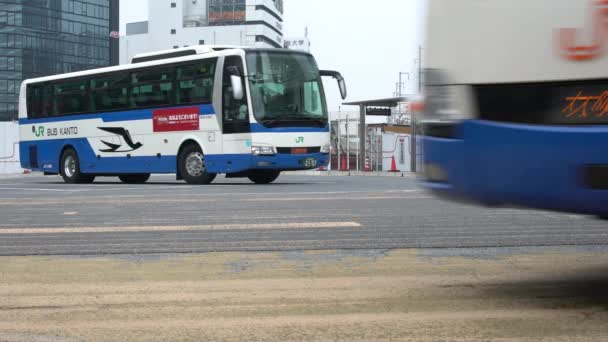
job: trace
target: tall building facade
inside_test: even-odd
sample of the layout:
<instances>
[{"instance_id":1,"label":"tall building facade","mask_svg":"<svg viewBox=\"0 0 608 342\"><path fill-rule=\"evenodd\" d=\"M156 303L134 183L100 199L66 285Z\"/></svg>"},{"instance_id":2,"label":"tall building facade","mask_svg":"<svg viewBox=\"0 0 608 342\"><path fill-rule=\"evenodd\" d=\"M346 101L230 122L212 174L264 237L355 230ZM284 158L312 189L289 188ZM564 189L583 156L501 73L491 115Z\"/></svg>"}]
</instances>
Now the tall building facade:
<instances>
[{"instance_id":1,"label":"tall building facade","mask_svg":"<svg viewBox=\"0 0 608 342\"><path fill-rule=\"evenodd\" d=\"M148 21L127 24L126 35L121 37L120 44L120 64L126 64L136 54L195 45L229 45L283 48L283 0L149 0L149 10Z\"/></svg>"},{"instance_id":2,"label":"tall building facade","mask_svg":"<svg viewBox=\"0 0 608 342\"><path fill-rule=\"evenodd\" d=\"M25 79L108 66L118 64L119 58L118 50L119 12L119 0L0 0L0 122L17 119L18 98L21 82Z\"/></svg>"}]
</instances>

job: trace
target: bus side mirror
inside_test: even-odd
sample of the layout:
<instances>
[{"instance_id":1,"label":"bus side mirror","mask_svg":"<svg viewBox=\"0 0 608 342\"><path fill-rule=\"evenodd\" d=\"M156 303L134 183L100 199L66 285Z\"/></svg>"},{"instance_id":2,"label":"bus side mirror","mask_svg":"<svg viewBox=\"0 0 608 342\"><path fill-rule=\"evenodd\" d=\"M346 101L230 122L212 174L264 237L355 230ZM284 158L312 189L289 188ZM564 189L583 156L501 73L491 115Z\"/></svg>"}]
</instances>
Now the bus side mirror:
<instances>
[{"instance_id":1,"label":"bus side mirror","mask_svg":"<svg viewBox=\"0 0 608 342\"><path fill-rule=\"evenodd\" d=\"M347 98L347 90L346 83L343 77L339 72L335 71L325 70L321 70L319 74L323 77L328 76L326 77L331 77L337 80L341 95L341 96L343 100Z\"/></svg>"},{"instance_id":2,"label":"bus side mirror","mask_svg":"<svg viewBox=\"0 0 608 342\"><path fill-rule=\"evenodd\" d=\"M244 89L242 80L243 74L238 66L227 66L225 71L230 77L231 84L233 95L234 100L243 100L244 96Z\"/></svg>"},{"instance_id":3,"label":"bus side mirror","mask_svg":"<svg viewBox=\"0 0 608 342\"><path fill-rule=\"evenodd\" d=\"M243 100L244 96L244 91L242 79L241 77L235 75L231 75L233 76L230 76L233 98L236 100Z\"/></svg>"}]
</instances>

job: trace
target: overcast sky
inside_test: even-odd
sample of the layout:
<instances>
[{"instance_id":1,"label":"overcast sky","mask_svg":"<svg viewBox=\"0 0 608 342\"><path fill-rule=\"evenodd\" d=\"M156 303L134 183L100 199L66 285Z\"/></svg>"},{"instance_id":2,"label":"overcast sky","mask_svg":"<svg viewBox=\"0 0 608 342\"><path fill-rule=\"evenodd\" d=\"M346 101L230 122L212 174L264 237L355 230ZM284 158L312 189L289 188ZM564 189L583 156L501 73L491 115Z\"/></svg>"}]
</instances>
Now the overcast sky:
<instances>
[{"instance_id":1,"label":"overcast sky","mask_svg":"<svg viewBox=\"0 0 608 342\"><path fill-rule=\"evenodd\" d=\"M333 69L342 72L347 82L349 90L348 101L352 101L393 96L398 78L399 72L410 72L412 77L404 92L412 93L416 91L416 61L418 54L418 47L421 42L423 19L423 0L378 0L372 1L338 0L285 0L285 11L284 15L285 27L284 34L286 38L303 36L306 27L308 27L313 52L321 69ZM124 35L124 25L128 22L147 20L147 0L121 1L121 13L122 31ZM325 81L330 110L337 110L341 103L338 88L331 82ZM343 112L354 108L343 107ZM408 76L403 76L406 83Z\"/></svg>"}]
</instances>

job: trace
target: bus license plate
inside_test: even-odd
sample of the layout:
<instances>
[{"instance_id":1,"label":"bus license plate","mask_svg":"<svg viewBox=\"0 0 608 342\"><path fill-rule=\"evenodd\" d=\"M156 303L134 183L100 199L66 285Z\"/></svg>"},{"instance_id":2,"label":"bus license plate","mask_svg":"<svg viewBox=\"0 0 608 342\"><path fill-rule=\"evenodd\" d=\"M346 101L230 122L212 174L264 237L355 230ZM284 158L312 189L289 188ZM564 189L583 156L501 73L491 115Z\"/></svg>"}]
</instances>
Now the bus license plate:
<instances>
[{"instance_id":1,"label":"bus license plate","mask_svg":"<svg viewBox=\"0 0 608 342\"><path fill-rule=\"evenodd\" d=\"M312 158L310 158L302 160L302 165L306 168L316 168L318 163L316 159Z\"/></svg>"}]
</instances>

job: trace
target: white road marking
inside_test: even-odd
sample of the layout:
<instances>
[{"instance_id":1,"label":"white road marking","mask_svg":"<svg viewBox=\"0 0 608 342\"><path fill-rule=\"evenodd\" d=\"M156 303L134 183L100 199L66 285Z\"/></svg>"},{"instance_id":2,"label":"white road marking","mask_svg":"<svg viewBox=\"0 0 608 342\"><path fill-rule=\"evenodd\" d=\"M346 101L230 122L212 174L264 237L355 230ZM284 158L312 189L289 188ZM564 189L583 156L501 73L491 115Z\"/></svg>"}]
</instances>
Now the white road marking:
<instances>
[{"instance_id":1,"label":"white road marking","mask_svg":"<svg viewBox=\"0 0 608 342\"><path fill-rule=\"evenodd\" d=\"M68 216L74 216L79 214L79 212L65 212L61 215Z\"/></svg>"},{"instance_id":2,"label":"white road marking","mask_svg":"<svg viewBox=\"0 0 608 342\"><path fill-rule=\"evenodd\" d=\"M0 235L21 235L44 234L67 233L110 233L133 232L162 232L185 231L235 230L275 229L287 229L310 228L324 229L329 228L354 228L361 227L361 224L356 222L303 222L301 223L279 223L257 224L226 224L204 225L166 226L103 227L88 227L90 228L78 227L48 228L6 228L0 229Z\"/></svg>"},{"instance_id":3,"label":"white road marking","mask_svg":"<svg viewBox=\"0 0 608 342\"><path fill-rule=\"evenodd\" d=\"M238 199L234 201L241 202L271 202L298 201L349 201L372 200L392 200L415 199L425 199L432 198L432 196L379 196L357 197L333 197L329 198L325 197L303 197L281 198L268 198L246 199Z\"/></svg>"},{"instance_id":4,"label":"white road marking","mask_svg":"<svg viewBox=\"0 0 608 342\"><path fill-rule=\"evenodd\" d=\"M161 190L165 190L172 189L170 190L183 189L192 189L192 187L185 187L181 186L179 187L141 187L137 188L133 187L129 188L107 188L103 187L87 188L60 189L42 188L30 188L24 187L20 188L14 187L1 187L0 190L15 190L28 191L51 192L101 192L122 191L141 190L146 189Z\"/></svg>"},{"instance_id":5,"label":"white road marking","mask_svg":"<svg viewBox=\"0 0 608 342\"><path fill-rule=\"evenodd\" d=\"M35 191L42 192L46 191L53 192L79 192L83 190L73 189L58 189L38 188L22 188L2 187L0 190L10 190L31 191Z\"/></svg>"}]
</instances>

